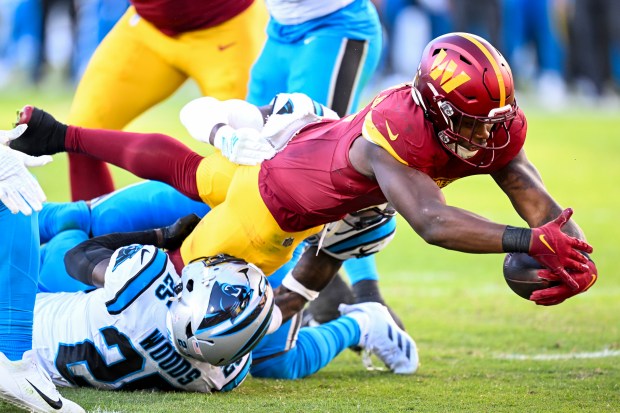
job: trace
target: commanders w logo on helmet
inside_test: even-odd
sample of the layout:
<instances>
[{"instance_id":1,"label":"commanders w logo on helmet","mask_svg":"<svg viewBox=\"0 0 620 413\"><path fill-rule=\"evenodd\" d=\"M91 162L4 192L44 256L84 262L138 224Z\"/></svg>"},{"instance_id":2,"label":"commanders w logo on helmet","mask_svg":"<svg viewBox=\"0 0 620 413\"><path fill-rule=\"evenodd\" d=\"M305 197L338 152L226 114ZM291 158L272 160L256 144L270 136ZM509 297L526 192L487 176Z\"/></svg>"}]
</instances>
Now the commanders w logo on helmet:
<instances>
[{"instance_id":1,"label":"commanders w logo on helmet","mask_svg":"<svg viewBox=\"0 0 620 413\"><path fill-rule=\"evenodd\" d=\"M446 50L440 50L432 64L432 69L430 73L431 78L435 80L442 74L442 77L440 83L442 90L448 93L471 79L469 75L462 69L458 75L454 76L455 71L458 69L457 63L453 60L446 60L447 55Z\"/></svg>"},{"instance_id":2,"label":"commanders w logo on helmet","mask_svg":"<svg viewBox=\"0 0 620 413\"><path fill-rule=\"evenodd\" d=\"M510 140L509 127L517 112L517 106L514 94L514 84L510 67L500 52L484 39L468 33L450 33L432 40L424 50L412 88L412 98L423 109L426 116L433 124L441 144L468 164L479 167L485 167L491 164L495 156L494 151L506 147ZM479 144L474 137L474 131L483 127L489 131L489 138Z\"/></svg>"}]
</instances>

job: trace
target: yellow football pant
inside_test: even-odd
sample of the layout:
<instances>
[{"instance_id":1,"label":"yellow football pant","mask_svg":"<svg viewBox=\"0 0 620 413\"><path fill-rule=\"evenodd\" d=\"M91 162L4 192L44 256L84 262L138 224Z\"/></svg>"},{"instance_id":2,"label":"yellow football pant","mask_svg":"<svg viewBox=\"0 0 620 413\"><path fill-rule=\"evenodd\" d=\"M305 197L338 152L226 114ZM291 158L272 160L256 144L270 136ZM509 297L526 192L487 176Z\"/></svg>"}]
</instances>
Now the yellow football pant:
<instances>
[{"instance_id":1,"label":"yellow football pant","mask_svg":"<svg viewBox=\"0 0 620 413\"><path fill-rule=\"evenodd\" d=\"M257 0L248 9L231 19L215 27L185 33L175 37L168 37L138 15L131 6L105 38L94 53L76 91L68 120L69 124L92 128L123 129L129 122L148 109L172 95L189 77L196 81L203 95L212 96L222 100L234 98L245 99L250 69L254 61L260 52L266 38L265 30L268 14L262 1Z\"/></svg>"},{"instance_id":2,"label":"yellow football pant","mask_svg":"<svg viewBox=\"0 0 620 413\"><path fill-rule=\"evenodd\" d=\"M258 187L258 174L261 166L242 166L231 163L217 151L201 161L197 174L197 183L201 199L213 208L202 220L182 245L181 254L185 264L196 258L211 256L220 253L225 253L242 258L256 265L268 275L274 272L291 258L295 247L307 237L321 231L322 225L302 232L288 233L281 229L262 200Z\"/></svg>"}]
</instances>

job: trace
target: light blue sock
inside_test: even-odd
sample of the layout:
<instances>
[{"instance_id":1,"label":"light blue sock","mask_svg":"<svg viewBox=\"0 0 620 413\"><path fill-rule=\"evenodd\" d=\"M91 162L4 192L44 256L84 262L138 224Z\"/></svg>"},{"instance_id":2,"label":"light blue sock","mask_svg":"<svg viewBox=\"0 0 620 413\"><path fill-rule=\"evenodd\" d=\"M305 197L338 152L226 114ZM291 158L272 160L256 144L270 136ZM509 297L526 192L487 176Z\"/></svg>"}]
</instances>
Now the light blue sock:
<instances>
[{"instance_id":1,"label":"light blue sock","mask_svg":"<svg viewBox=\"0 0 620 413\"><path fill-rule=\"evenodd\" d=\"M363 280L371 280L378 281L379 277L377 269L374 254L366 257L349 259L344 262L343 266L352 285Z\"/></svg>"},{"instance_id":2,"label":"light blue sock","mask_svg":"<svg viewBox=\"0 0 620 413\"><path fill-rule=\"evenodd\" d=\"M9 360L20 360L24 352L32 348L32 332L34 303L36 297L39 266L39 249L38 214L34 213L30 216L25 216L21 213L13 214L0 202L0 227L2 231L3 244L0 250L0 306L0 351L6 355Z\"/></svg>"},{"instance_id":3,"label":"light blue sock","mask_svg":"<svg viewBox=\"0 0 620 413\"><path fill-rule=\"evenodd\" d=\"M360 327L351 317L343 316L335 320L316 327L305 327L300 329L297 339L292 348L286 349L292 344L288 340L289 334L284 334L277 335L280 329L275 332L276 336L266 335L253 353L253 362L250 372L255 377L282 379L299 379L315 373L325 366L341 352L350 346L357 345L360 339ZM289 330L285 324L281 327L285 333ZM275 345L277 340L281 346ZM267 349L271 351L262 351Z\"/></svg>"}]
</instances>

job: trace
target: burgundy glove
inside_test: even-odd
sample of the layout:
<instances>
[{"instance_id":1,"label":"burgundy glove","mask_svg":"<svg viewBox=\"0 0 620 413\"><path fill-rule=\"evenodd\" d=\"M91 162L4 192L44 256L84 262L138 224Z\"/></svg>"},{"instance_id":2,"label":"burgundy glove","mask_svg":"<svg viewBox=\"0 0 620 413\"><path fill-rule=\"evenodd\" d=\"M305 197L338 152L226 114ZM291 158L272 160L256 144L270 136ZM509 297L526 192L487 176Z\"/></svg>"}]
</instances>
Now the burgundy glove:
<instances>
[{"instance_id":1,"label":"burgundy glove","mask_svg":"<svg viewBox=\"0 0 620 413\"><path fill-rule=\"evenodd\" d=\"M597 269L593 261L588 260L587 264L588 270L574 273L570 273L572 278L578 285L578 289L572 289L565 284L561 284L557 286L535 291L531 295L529 299L539 305L549 306L558 304L575 295L586 291L595 283L598 277ZM545 269L538 272L538 277L552 281L557 281L561 278L549 270Z\"/></svg>"},{"instance_id":2,"label":"burgundy glove","mask_svg":"<svg viewBox=\"0 0 620 413\"><path fill-rule=\"evenodd\" d=\"M586 242L565 234L560 230L568 221L574 212L571 208L567 208L562 212L558 218L540 227L532 228L532 234L528 254L553 273L557 275L561 281L573 290L578 290L580 287L578 282L572 278L567 271L567 269L577 272L583 272L587 271L588 266L584 264L589 260L578 251L582 251L588 253L592 252L592 247Z\"/></svg>"}]
</instances>

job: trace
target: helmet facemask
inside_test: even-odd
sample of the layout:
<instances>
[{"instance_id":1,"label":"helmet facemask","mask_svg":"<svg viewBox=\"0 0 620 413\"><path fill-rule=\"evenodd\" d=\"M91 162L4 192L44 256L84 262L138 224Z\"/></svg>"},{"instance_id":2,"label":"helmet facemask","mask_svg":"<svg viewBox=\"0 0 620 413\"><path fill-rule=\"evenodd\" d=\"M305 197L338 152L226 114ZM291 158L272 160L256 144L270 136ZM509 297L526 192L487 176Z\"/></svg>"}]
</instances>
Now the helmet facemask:
<instances>
[{"instance_id":1,"label":"helmet facemask","mask_svg":"<svg viewBox=\"0 0 620 413\"><path fill-rule=\"evenodd\" d=\"M475 166L487 166L494 160L494 151L507 147L510 142L510 135L509 130L517 112L516 100L512 105L506 105L500 108L494 109L486 116L480 116L470 115L460 110L446 100L439 100L436 105L443 118L444 129L439 129L437 135L443 146L468 164ZM482 126L488 129L489 137L480 144L475 138L475 134ZM490 156L485 157L478 163L473 163L467 160L478 154L481 151L490 151ZM506 138L504 142L498 142L495 138L496 134L499 129L505 130Z\"/></svg>"}]
</instances>

